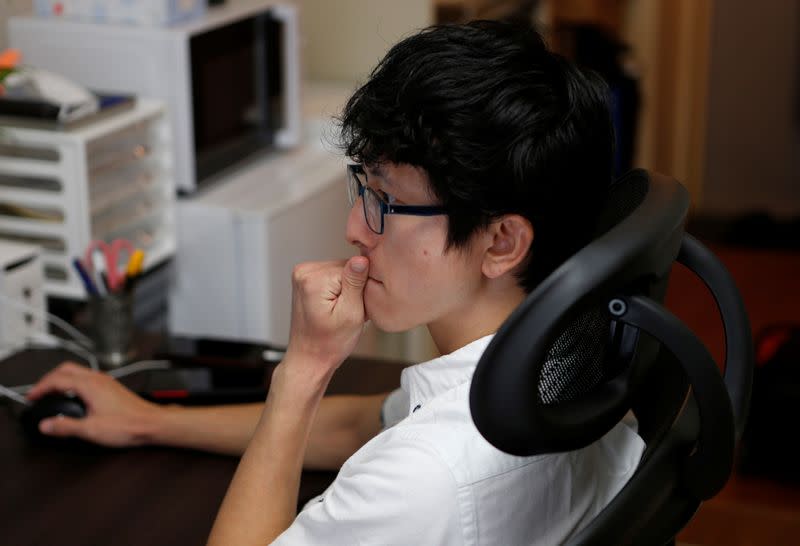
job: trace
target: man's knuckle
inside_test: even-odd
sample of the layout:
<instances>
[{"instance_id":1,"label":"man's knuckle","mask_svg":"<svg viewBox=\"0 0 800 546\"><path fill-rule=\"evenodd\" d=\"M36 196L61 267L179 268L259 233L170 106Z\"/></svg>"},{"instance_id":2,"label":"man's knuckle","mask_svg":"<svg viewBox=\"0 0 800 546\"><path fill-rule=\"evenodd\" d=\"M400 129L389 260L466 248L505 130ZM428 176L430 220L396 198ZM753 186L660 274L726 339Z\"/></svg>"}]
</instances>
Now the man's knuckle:
<instances>
[{"instance_id":1,"label":"man's knuckle","mask_svg":"<svg viewBox=\"0 0 800 546\"><path fill-rule=\"evenodd\" d=\"M74 371L77 367L77 365L73 362L62 362L57 368L57 370L65 371L67 372Z\"/></svg>"},{"instance_id":2,"label":"man's knuckle","mask_svg":"<svg viewBox=\"0 0 800 546\"><path fill-rule=\"evenodd\" d=\"M307 283L310 277L310 269L308 264L299 264L294 267L292 273L292 278L294 283L299 285L303 285Z\"/></svg>"}]
</instances>

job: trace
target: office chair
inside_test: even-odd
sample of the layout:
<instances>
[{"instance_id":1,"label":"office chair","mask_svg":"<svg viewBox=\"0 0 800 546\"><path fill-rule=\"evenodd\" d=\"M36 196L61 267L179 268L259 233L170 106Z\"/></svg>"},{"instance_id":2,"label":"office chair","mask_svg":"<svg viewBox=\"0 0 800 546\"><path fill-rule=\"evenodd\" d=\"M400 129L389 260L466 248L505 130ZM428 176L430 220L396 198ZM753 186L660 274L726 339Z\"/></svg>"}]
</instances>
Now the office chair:
<instances>
[{"instance_id":1,"label":"office chair","mask_svg":"<svg viewBox=\"0 0 800 546\"><path fill-rule=\"evenodd\" d=\"M735 443L741 437L748 408L754 361L751 333L744 306L730 275L710 251L683 231L689 205L688 192L674 179L636 169L615 182L603 211L597 237L544 280L500 328L480 360L470 390L471 415L480 433L498 449L518 456L580 449L601 438L632 409L646 447L636 473L597 517L567 542L576 545L674 544L674 537L690 519L700 504L720 491L732 471ZM662 306L670 269L676 260L701 278L714 296L724 325L726 348L724 377L706 349L689 328Z\"/></svg>"}]
</instances>

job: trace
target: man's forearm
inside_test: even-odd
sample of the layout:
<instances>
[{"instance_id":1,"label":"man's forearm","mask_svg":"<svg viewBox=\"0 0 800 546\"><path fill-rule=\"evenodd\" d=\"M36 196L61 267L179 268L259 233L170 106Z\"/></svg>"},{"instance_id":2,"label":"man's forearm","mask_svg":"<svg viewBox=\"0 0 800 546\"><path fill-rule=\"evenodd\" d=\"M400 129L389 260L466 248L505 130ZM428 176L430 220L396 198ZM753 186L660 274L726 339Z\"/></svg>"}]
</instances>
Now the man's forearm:
<instances>
[{"instance_id":1,"label":"man's forearm","mask_svg":"<svg viewBox=\"0 0 800 546\"><path fill-rule=\"evenodd\" d=\"M241 455L245 450L255 429L263 409L264 403L202 407L165 406L148 426L147 443L194 449L229 455Z\"/></svg>"},{"instance_id":2,"label":"man's forearm","mask_svg":"<svg viewBox=\"0 0 800 546\"><path fill-rule=\"evenodd\" d=\"M293 376L292 370L281 365L276 370L263 413L247 449L238 467L218 514L209 539L208 545L249 544L266 544L273 540L291 524L295 515L303 455L317 410L330 376L325 375L309 378Z\"/></svg>"},{"instance_id":3,"label":"man's forearm","mask_svg":"<svg viewBox=\"0 0 800 546\"><path fill-rule=\"evenodd\" d=\"M206 407L165 406L155 419L147 425L145 434L147 443L187 448L238 456L244 453L255 429L264 407L263 403ZM380 430L380 410L387 393L375 395L341 395L325 397L321 401L314 420L304 458L304 467L321 470L336 470L349 457Z\"/></svg>"}]
</instances>

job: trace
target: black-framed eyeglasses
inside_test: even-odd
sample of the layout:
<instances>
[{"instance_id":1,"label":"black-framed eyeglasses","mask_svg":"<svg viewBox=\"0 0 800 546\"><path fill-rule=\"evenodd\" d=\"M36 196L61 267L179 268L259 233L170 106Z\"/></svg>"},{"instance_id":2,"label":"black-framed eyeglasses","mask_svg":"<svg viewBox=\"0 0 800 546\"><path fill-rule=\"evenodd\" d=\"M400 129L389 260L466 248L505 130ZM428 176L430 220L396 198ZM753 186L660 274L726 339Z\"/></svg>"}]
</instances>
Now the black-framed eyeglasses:
<instances>
[{"instance_id":1,"label":"black-framed eyeglasses","mask_svg":"<svg viewBox=\"0 0 800 546\"><path fill-rule=\"evenodd\" d=\"M434 205L399 205L388 202L375 191L367 185L367 176L361 164L349 164L347 169L348 198L351 208L359 196L362 198L363 210L367 224L371 230L377 234L382 234L384 230L384 215L389 214L398 214L420 216L431 216L447 214L445 207Z\"/></svg>"}]
</instances>

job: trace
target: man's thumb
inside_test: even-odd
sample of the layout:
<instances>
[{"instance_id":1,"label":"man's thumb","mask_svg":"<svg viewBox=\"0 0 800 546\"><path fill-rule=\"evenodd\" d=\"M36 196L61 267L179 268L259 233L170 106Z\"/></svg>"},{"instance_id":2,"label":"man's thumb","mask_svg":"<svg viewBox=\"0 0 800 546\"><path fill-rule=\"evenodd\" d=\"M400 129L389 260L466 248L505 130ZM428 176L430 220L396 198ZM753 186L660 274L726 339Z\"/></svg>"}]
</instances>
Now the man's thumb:
<instances>
[{"instance_id":1,"label":"man's thumb","mask_svg":"<svg viewBox=\"0 0 800 546\"><path fill-rule=\"evenodd\" d=\"M354 291L361 292L365 285L368 277L369 265L369 259L363 256L356 256L349 259L345 266L343 273L343 293Z\"/></svg>"},{"instance_id":2,"label":"man's thumb","mask_svg":"<svg viewBox=\"0 0 800 546\"><path fill-rule=\"evenodd\" d=\"M67 416L56 416L58 417L49 418L41 421L39 425L39 430L46 435L59 437L76 436L80 435L81 429L80 424L78 420Z\"/></svg>"}]
</instances>

